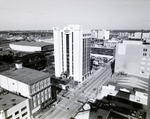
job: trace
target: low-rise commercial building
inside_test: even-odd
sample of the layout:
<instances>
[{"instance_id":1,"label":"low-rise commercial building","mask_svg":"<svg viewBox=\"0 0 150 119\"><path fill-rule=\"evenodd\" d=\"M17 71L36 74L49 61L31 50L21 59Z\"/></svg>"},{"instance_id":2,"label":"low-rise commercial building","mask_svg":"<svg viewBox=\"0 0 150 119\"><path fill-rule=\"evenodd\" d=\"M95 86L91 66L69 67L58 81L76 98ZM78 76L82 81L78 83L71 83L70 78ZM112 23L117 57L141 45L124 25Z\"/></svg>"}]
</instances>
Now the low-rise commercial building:
<instances>
[{"instance_id":1,"label":"low-rise commercial building","mask_svg":"<svg viewBox=\"0 0 150 119\"><path fill-rule=\"evenodd\" d=\"M5 71L0 73L0 81L1 87L8 90L12 92L16 92L24 96L29 98L31 106L32 114L33 114L43 108L44 108L52 103L56 98L56 90L53 90L52 92L51 82L50 84L50 79L51 75L48 73L46 73L42 72L27 68L23 67L22 68L20 64L18 64L18 68Z\"/></svg>"},{"instance_id":2,"label":"low-rise commercial building","mask_svg":"<svg viewBox=\"0 0 150 119\"><path fill-rule=\"evenodd\" d=\"M31 116L30 112L29 99L15 94L8 92L4 92L6 93L1 93L0 96L0 119L30 119L30 114Z\"/></svg>"},{"instance_id":3,"label":"low-rise commercial building","mask_svg":"<svg viewBox=\"0 0 150 119\"><path fill-rule=\"evenodd\" d=\"M110 40L104 41L104 46L108 48L112 48L116 47L116 45L120 42L117 40L114 39Z\"/></svg>"},{"instance_id":4,"label":"low-rise commercial building","mask_svg":"<svg viewBox=\"0 0 150 119\"><path fill-rule=\"evenodd\" d=\"M26 52L30 52L43 51L52 50L54 48L52 43L37 42L33 42L23 41L19 41L21 42L10 43L9 46L12 50Z\"/></svg>"},{"instance_id":5,"label":"low-rise commercial building","mask_svg":"<svg viewBox=\"0 0 150 119\"><path fill-rule=\"evenodd\" d=\"M146 89L137 88L136 86L134 87L128 85L130 84L126 85L126 83L122 83L122 84L120 83L116 84L118 83L109 82L107 86L102 86L101 95L102 99L103 97L107 97L109 95L121 98L123 98L130 101L138 103L143 105L147 105L148 95L148 93Z\"/></svg>"},{"instance_id":6,"label":"low-rise commercial building","mask_svg":"<svg viewBox=\"0 0 150 119\"><path fill-rule=\"evenodd\" d=\"M102 30L98 29L94 29L90 32L92 33L92 38L97 39L101 39L105 40L109 39L110 31L104 29Z\"/></svg>"}]
</instances>

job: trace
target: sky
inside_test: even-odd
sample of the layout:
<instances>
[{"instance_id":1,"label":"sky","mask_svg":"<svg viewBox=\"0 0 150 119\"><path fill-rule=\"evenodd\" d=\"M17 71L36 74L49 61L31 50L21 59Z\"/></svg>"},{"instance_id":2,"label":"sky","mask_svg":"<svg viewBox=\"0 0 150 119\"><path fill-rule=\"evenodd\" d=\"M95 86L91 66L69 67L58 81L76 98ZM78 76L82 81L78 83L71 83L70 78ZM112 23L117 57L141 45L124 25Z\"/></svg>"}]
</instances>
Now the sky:
<instances>
[{"instance_id":1,"label":"sky","mask_svg":"<svg viewBox=\"0 0 150 119\"><path fill-rule=\"evenodd\" d=\"M81 25L84 29L136 29L150 29L150 0L0 0L0 30L52 30L52 28L56 26L61 28L67 26L71 24L77 24Z\"/></svg>"}]
</instances>

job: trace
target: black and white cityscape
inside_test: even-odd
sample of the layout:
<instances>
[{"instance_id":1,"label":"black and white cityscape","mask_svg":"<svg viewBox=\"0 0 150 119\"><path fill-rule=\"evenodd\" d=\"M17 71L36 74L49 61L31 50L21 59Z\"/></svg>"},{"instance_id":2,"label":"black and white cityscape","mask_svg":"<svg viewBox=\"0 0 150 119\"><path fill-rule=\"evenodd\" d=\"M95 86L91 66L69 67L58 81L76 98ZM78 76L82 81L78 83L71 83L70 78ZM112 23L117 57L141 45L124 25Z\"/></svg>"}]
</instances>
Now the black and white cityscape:
<instances>
[{"instance_id":1,"label":"black and white cityscape","mask_svg":"<svg viewBox=\"0 0 150 119\"><path fill-rule=\"evenodd\" d=\"M12 1L8 0L1 0L0 3L0 86L0 119L150 119L150 13L150 1L148 0L101 0L62 0L64 1L52 0L21 0L23 1L16 0Z\"/></svg>"}]
</instances>

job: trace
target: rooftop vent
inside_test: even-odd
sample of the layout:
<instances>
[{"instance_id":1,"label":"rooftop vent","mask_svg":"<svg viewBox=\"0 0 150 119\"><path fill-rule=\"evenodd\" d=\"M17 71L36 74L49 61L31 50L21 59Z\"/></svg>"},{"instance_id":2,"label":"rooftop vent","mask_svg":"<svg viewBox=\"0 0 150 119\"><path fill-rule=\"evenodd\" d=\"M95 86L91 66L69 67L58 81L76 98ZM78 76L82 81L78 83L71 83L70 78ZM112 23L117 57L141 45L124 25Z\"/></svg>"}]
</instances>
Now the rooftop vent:
<instances>
[{"instance_id":1,"label":"rooftop vent","mask_svg":"<svg viewBox=\"0 0 150 119\"><path fill-rule=\"evenodd\" d=\"M15 65L16 69L21 69L22 67L22 63L19 59L18 61L16 61Z\"/></svg>"},{"instance_id":2,"label":"rooftop vent","mask_svg":"<svg viewBox=\"0 0 150 119\"><path fill-rule=\"evenodd\" d=\"M2 106L6 106L8 104L2 104Z\"/></svg>"},{"instance_id":3,"label":"rooftop vent","mask_svg":"<svg viewBox=\"0 0 150 119\"><path fill-rule=\"evenodd\" d=\"M17 99L11 99L11 101L15 101Z\"/></svg>"},{"instance_id":4,"label":"rooftop vent","mask_svg":"<svg viewBox=\"0 0 150 119\"><path fill-rule=\"evenodd\" d=\"M13 105L13 106L17 104L15 103L11 105Z\"/></svg>"}]
</instances>

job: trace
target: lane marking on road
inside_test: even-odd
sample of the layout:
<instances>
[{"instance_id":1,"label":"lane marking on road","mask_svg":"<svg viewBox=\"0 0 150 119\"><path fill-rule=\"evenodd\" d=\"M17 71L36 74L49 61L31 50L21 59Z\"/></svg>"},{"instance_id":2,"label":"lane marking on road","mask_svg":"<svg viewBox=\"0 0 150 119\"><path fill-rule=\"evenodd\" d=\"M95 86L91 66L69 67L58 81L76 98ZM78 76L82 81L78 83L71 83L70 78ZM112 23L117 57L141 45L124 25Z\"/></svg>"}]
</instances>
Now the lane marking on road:
<instances>
[{"instance_id":1,"label":"lane marking on road","mask_svg":"<svg viewBox=\"0 0 150 119\"><path fill-rule=\"evenodd\" d=\"M56 107L57 108L62 110L66 112L67 112L67 109L66 109L62 107L58 107L60 106Z\"/></svg>"},{"instance_id":2,"label":"lane marking on road","mask_svg":"<svg viewBox=\"0 0 150 119\"><path fill-rule=\"evenodd\" d=\"M68 108L67 107L67 106L60 104L59 105L59 106L64 107Z\"/></svg>"}]
</instances>

